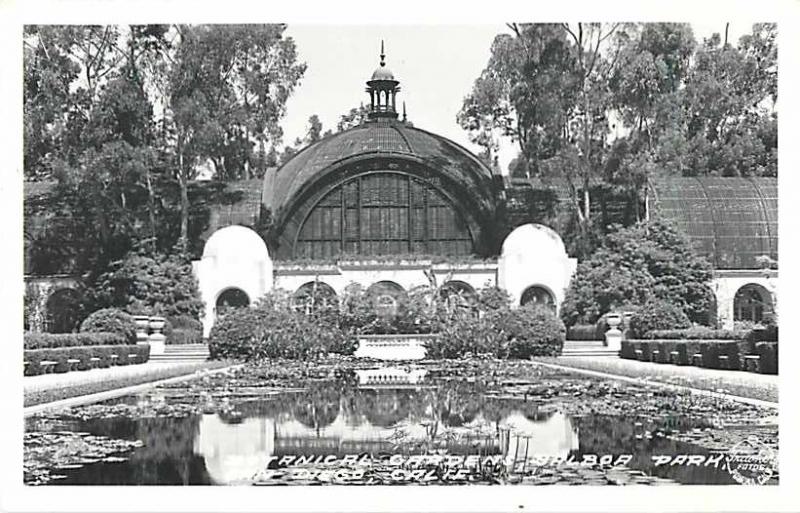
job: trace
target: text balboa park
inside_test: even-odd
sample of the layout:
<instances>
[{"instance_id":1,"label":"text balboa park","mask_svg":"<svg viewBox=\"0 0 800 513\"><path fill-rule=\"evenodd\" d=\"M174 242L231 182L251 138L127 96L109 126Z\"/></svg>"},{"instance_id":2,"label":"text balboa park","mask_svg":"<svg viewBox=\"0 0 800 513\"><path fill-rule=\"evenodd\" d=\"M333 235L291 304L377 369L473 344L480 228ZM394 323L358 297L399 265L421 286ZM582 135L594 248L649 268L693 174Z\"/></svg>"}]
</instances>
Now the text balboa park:
<instances>
[{"instance_id":1,"label":"text balboa park","mask_svg":"<svg viewBox=\"0 0 800 513\"><path fill-rule=\"evenodd\" d=\"M534 466L578 465L584 466L605 465L617 466L629 464L634 459L632 454L592 454L572 455L565 457L546 455L530 455L524 459L499 455L442 455L438 454L410 455L396 454L384 457L373 457L367 454L353 454L340 457L333 455L294 455L268 456L264 469L312 466L320 465L331 468L344 467L362 467L385 466L401 468L423 468L438 466L453 469L476 469L503 465L507 467ZM727 457L724 453L704 454L651 455L650 460L656 466L685 466L720 467L726 465Z\"/></svg>"}]
</instances>

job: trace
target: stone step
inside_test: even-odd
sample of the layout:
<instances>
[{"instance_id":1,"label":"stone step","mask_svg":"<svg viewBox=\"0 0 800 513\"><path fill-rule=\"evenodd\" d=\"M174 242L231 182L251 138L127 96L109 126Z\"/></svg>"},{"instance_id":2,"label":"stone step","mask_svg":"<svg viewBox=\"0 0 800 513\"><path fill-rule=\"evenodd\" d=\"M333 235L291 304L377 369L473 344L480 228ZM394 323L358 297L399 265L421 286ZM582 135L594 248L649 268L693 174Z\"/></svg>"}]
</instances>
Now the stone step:
<instances>
[{"instance_id":1,"label":"stone step","mask_svg":"<svg viewBox=\"0 0 800 513\"><path fill-rule=\"evenodd\" d=\"M157 355L150 358L150 362L185 362L204 361L208 360L208 355L188 356L183 356Z\"/></svg>"}]
</instances>

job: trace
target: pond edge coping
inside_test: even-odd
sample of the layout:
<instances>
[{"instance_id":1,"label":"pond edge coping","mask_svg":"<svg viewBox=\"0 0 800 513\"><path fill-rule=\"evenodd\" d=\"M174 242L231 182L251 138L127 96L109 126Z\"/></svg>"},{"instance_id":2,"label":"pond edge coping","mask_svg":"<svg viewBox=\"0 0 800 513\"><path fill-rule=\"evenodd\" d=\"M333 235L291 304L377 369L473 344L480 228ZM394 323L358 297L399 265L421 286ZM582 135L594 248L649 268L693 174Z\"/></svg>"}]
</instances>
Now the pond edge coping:
<instances>
[{"instance_id":1,"label":"pond edge coping","mask_svg":"<svg viewBox=\"0 0 800 513\"><path fill-rule=\"evenodd\" d=\"M28 417L37 413L53 409L58 409L86 405L127 395L143 391L156 386L178 382L196 377L215 374L241 367L245 364L236 364L216 369L212 369L205 372L201 370L195 370L189 373L158 380L90 394L73 397L51 402L25 407L23 411L24 417Z\"/></svg>"},{"instance_id":2,"label":"pond edge coping","mask_svg":"<svg viewBox=\"0 0 800 513\"><path fill-rule=\"evenodd\" d=\"M633 383L653 385L680 391L687 391L693 394L702 395L714 398L725 399L752 405L774 409L779 409L779 403L770 401L763 400L723 393L682 385L673 384L664 382L615 374L592 370L535 361L531 361L530 363L554 369L585 374L604 378Z\"/></svg>"}]
</instances>

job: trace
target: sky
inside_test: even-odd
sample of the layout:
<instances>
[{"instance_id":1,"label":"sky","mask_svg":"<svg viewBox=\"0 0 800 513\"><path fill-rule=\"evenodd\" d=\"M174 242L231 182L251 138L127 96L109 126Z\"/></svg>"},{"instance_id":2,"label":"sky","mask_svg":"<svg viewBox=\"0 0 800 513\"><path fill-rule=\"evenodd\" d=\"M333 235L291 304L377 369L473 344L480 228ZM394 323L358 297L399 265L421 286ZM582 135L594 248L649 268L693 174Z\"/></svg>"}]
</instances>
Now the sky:
<instances>
[{"instance_id":1,"label":"sky","mask_svg":"<svg viewBox=\"0 0 800 513\"><path fill-rule=\"evenodd\" d=\"M401 91L397 97L398 107L405 101L409 120L416 126L448 138L476 152L480 149L470 142L467 133L456 123L456 116L476 79L487 64L493 39L498 33L508 33L508 28L501 24L486 25L289 25L286 34L295 40L300 59L309 65L301 83L287 103L287 112L282 124L285 143L305 135L310 115L318 114L324 129L334 129L340 116L361 103L369 103L364 84L379 63L380 43L384 40L387 66L400 82ZM692 23L696 39L700 41L716 32L725 33L725 20L718 23ZM499 154L499 162L503 173L518 151L513 142L503 140ZM750 31L750 23L737 22L730 25L729 40L735 42L742 35Z\"/></svg>"}]
</instances>

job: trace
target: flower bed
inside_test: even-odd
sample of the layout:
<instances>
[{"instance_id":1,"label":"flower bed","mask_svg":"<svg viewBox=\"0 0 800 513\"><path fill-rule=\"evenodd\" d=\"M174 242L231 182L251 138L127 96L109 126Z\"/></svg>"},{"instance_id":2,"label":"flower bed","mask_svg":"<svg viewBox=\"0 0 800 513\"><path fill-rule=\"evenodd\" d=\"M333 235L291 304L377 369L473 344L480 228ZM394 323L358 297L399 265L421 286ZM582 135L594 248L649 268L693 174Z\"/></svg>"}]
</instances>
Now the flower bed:
<instances>
[{"instance_id":1,"label":"flower bed","mask_svg":"<svg viewBox=\"0 0 800 513\"><path fill-rule=\"evenodd\" d=\"M73 370L86 370L94 368L105 368L115 365L123 365L144 363L149 360L150 348L148 344L138 344L134 345L108 345L86 346L24 350L24 375L31 376L42 374L51 370L56 373L64 373Z\"/></svg>"}]
</instances>

